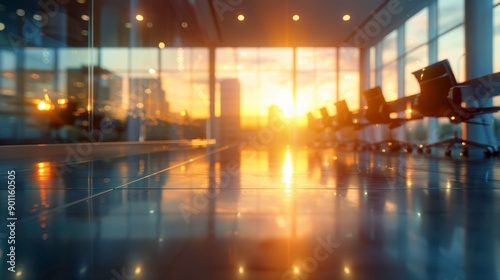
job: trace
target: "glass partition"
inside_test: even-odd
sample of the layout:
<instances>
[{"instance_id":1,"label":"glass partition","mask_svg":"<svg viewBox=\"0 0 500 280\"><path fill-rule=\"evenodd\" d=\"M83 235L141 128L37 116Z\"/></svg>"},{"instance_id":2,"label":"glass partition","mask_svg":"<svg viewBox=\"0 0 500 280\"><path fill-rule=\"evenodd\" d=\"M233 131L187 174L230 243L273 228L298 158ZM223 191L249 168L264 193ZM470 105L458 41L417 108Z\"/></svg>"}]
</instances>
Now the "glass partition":
<instances>
[{"instance_id":1,"label":"glass partition","mask_svg":"<svg viewBox=\"0 0 500 280\"><path fill-rule=\"evenodd\" d=\"M210 106L209 77L209 50L207 42L200 34L204 31L179 15L184 2L171 3L174 7L161 7L164 12L161 18L142 1L115 2L111 0L97 1L80 0L74 1L28 1L2 1L0 8L0 120L4 125L0 132L0 144L19 144L66 143L86 141L142 141L205 138ZM359 51L355 48L297 48L295 53L293 47L273 48L232 48L216 47L216 68L215 117L220 116L220 80L237 78L241 88L241 123L244 128L255 128L267 125L269 108L275 106L290 120L294 119L299 126L306 126L306 112L317 110L325 104L334 115L334 103L339 99L346 99L353 111L359 107Z\"/></svg>"}]
</instances>

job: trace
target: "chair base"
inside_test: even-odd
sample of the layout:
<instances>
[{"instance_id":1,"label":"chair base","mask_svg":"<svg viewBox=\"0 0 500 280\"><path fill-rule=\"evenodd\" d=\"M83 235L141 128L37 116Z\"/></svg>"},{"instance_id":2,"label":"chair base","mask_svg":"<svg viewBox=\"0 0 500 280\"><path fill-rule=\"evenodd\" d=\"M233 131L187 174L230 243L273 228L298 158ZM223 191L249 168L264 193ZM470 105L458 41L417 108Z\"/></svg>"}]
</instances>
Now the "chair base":
<instances>
[{"instance_id":1,"label":"chair base","mask_svg":"<svg viewBox=\"0 0 500 280\"><path fill-rule=\"evenodd\" d=\"M371 149L370 148L370 143L369 143L366 141L358 139L353 140L344 141L337 143L337 147L342 149L348 147L346 146L351 146L353 150L362 150L362 151Z\"/></svg>"},{"instance_id":2,"label":"chair base","mask_svg":"<svg viewBox=\"0 0 500 280\"><path fill-rule=\"evenodd\" d=\"M382 151L395 152L397 152L403 149L405 153L410 153L414 150L413 149L417 147L415 144L398 140L390 139L386 139L388 140L378 141L380 142L371 143L370 146L372 150L380 150L382 146L383 147L386 146L388 150L386 150L382 148Z\"/></svg>"},{"instance_id":3,"label":"chair base","mask_svg":"<svg viewBox=\"0 0 500 280\"><path fill-rule=\"evenodd\" d=\"M461 150L460 155L466 158L469 154L469 147L480 148L478 149L483 149L483 153L485 157L498 156L500 151L493 146L492 146L456 137L453 138L426 145L420 145L418 149L418 153L424 153L431 154L431 148L436 147L444 147L446 148L445 152L445 156L450 157L452 154L451 148L456 145L461 145Z\"/></svg>"}]
</instances>

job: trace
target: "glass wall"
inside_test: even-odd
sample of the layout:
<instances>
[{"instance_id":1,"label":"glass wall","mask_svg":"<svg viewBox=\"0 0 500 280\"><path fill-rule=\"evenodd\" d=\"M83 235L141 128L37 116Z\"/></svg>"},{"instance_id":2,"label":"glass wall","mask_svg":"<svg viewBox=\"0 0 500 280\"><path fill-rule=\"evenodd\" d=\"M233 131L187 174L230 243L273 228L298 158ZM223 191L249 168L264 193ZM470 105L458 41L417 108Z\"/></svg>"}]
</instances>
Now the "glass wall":
<instances>
[{"instance_id":1,"label":"glass wall","mask_svg":"<svg viewBox=\"0 0 500 280\"><path fill-rule=\"evenodd\" d=\"M407 21L404 26L405 34L404 40L405 44L404 48L406 52L404 64L405 65L404 70L405 95L411 95L421 92L417 81L411 73L424 67L429 64L428 58L429 56L428 44L429 40L429 9L426 7Z\"/></svg>"},{"instance_id":2,"label":"glass wall","mask_svg":"<svg viewBox=\"0 0 500 280\"><path fill-rule=\"evenodd\" d=\"M334 104L337 100L337 79L336 70L337 64L336 57L337 53L335 48L297 48L296 52L297 58L297 106L296 111L298 116L304 116L308 111L312 111L315 116L320 117L316 109L325 106L331 114L335 114L335 109Z\"/></svg>"},{"instance_id":3,"label":"glass wall","mask_svg":"<svg viewBox=\"0 0 500 280\"><path fill-rule=\"evenodd\" d=\"M375 69L375 73L370 73L371 77L379 75L381 79L378 83L382 86L386 100L392 100L403 95L407 96L417 94L421 91L416 79L412 73L434 62L429 60L435 53L438 60L448 59L459 83L465 80L465 57L464 18L464 0L438 0L434 3L438 22L431 24L430 8L426 7L410 18L403 25L402 32L393 31L384 37L370 52L379 56L372 60L370 68ZM424 122L416 121L407 124L407 138L425 140L427 136ZM403 65L404 73L398 73L398 65ZM382 66L372 66L377 61L382 61ZM443 125L447 125L448 121L444 119L440 119ZM430 30L430 26L435 26L435 30ZM436 34L434 38L430 34ZM405 92L397 92L401 90Z\"/></svg>"},{"instance_id":4,"label":"glass wall","mask_svg":"<svg viewBox=\"0 0 500 280\"><path fill-rule=\"evenodd\" d=\"M156 8L162 13L157 13L140 1L127 2L118 12L114 1L40 1L39 0L0 2L0 120L4 125L0 131L0 144L52 143L88 141L138 141L204 138L209 117L209 47L201 29L184 18L184 0ZM299 125L306 124L306 114L326 105L334 115L334 104L339 98L346 99L353 110L359 108L359 51L354 48L285 48L216 48L216 117L220 116L220 96L219 81L230 78L237 78L241 86L241 114L243 127L256 127L267 125L268 108L275 104L288 118L296 117Z\"/></svg>"}]
</instances>

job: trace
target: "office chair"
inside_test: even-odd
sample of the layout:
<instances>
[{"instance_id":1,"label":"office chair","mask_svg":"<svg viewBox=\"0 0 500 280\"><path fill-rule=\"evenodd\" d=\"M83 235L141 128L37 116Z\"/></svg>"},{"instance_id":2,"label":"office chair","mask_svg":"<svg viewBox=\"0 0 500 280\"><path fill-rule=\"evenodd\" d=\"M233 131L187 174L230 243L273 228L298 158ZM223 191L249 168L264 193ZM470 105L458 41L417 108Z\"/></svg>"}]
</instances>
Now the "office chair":
<instances>
[{"instance_id":1,"label":"office chair","mask_svg":"<svg viewBox=\"0 0 500 280\"><path fill-rule=\"evenodd\" d=\"M464 122L468 122L474 116L480 114L491 113L492 111L486 108L465 109L460 106L461 102L461 95L460 88L473 86L465 83L459 85L456 80L448 60L446 59L430 65L412 73L418 81L421 91L416 100L414 107L418 112L427 117L447 117L453 125ZM451 156L451 148L457 144L461 146L461 156L468 156L468 147L476 147L484 150L484 155L487 157L498 153L494 146L484 144L460 138L457 135L457 130L453 129L453 138L431 143L419 147L419 153L423 153L424 147L426 153L430 153L432 147L446 147L445 156Z\"/></svg>"},{"instance_id":2,"label":"office chair","mask_svg":"<svg viewBox=\"0 0 500 280\"><path fill-rule=\"evenodd\" d=\"M384 97L382 90L380 86L375 87L365 91L362 94L365 99L367 104L364 109L364 118L370 123L376 125L383 124L387 124L389 129L389 138L375 143L371 143L371 147L378 151L382 145L386 145L389 151L397 151L404 147L405 152L411 153L415 145L411 143L393 139L392 134L392 129L399 127L409 120L422 119L422 117L417 117L409 119L405 118L390 118L391 111Z\"/></svg>"},{"instance_id":3,"label":"office chair","mask_svg":"<svg viewBox=\"0 0 500 280\"><path fill-rule=\"evenodd\" d=\"M336 130L340 130L341 128L352 127L355 132L371 124L362 122L361 121L361 114L356 114L350 111L347 104L346 100L342 100L335 103L337 114L335 118L335 126ZM370 143L367 142L358 138L338 142L339 147L344 147L351 142L354 150L360 148L363 150L370 148Z\"/></svg>"},{"instance_id":4,"label":"office chair","mask_svg":"<svg viewBox=\"0 0 500 280\"><path fill-rule=\"evenodd\" d=\"M325 144L323 142L322 139L323 133L325 133L325 128L324 123L322 119L316 119L313 114L312 112L308 112L307 115L308 123L307 125L310 132L311 133L308 138L308 143L316 147L319 147Z\"/></svg>"}]
</instances>

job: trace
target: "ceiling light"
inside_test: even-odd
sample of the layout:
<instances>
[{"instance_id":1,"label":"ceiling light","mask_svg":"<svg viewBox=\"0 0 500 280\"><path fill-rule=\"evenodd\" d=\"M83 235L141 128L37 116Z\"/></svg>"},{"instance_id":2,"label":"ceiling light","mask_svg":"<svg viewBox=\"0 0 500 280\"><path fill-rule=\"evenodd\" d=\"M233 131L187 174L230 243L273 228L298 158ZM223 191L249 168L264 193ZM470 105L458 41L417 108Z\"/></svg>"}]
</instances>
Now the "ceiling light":
<instances>
[{"instance_id":1,"label":"ceiling light","mask_svg":"<svg viewBox=\"0 0 500 280\"><path fill-rule=\"evenodd\" d=\"M153 27L153 23L152 22L148 22L147 25L148 28L152 28Z\"/></svg>"},{"instance_id":2,"label":"ceiling light","mask_svg":"<svg viewBox=\"0 0 500 280\"><path fill-rule=\"evenodd\" d=\"M128 22L126 24L125 22L125 27L128 28L132 28L132 24Z\"/></svg>"},{"instance_id":3,"label":"ceiling light","mask_svg":"<svg viewBox=\"0 0 500 280\"><path fill-rule=\"evenodd\" d=\"M80 34L81 32L81 35L86 36L88 36L88 31L86 30L81 30Z\"/></svg>"},{"instance_id":4,"label":"ceiling light","mask_svg":"<svg viewBox=\"0 0 500 280\"><path fill-rule=\"evenodd\" d=\"M349 21L351 17L349 14L346 14L342 17L343 21Z\"/></svg>"},{"instance_id":5,"label":"ceiling light","mask_svg":"<svg viewBox=\"0 0 500 280\"><path fill-rule=\"evenodd\" d=\"M17 15L21 17L25 15L25 11L22 9L17 9L16 12Z\"/></svg>"},{"instance_id":6,"label":"ceiling light","mask_svg":"<svg viewBox=\"0 0 500 280\"><path fill-rule=\"evenodd\" d=\"M141 14L137 14L135 18L136 18L137 21L143 21L144 19L144 18Z\"/></svg>"},{"instance_id":7,"label":"ceiling light","mask_svg":"<svg viewBox=\"0 0 500 280\"><path fill-rule=\"evenodd\" d=\"M244 21L245 18L244 15L240 14L241 15L237 15L239 16L237 17L239 21Z\"/></svg>"},{"instance_id":8,"label":"ceiling light","mask_svg":"<svg viewBox=\"0 0 500 280\"><path fill-rule=\"evenodd\" d=\"M5 24L1 22L0 23L0 31L3 31L5 28Z\"/></svg>"},{"instance_id":9,"label":"ceiling light","mask_svg":"<svg viewBox=\"0 0 500 280\"><path fill-rule=\"evenodd\" d=\"M78 3L83 4L87 1L85 0L76 0Z\"/></svg>"},{"instance_id":10,"label":"ceiling light","mask_svg":"<svg viewBox=\"0 0 500 280\"><path fill-rule=\"evenodd\" d=\"M159 48L161 49L165 48L165 43L164 42L160 42L158 45Z\"/></svg>"},{"instance_id":11,"label":"ceiling light","mask_svg":"<svg viewBox=\"0 0 500 280\"><path fill-rule=\"evenodd\" d=\"M81 16L81 19L85 21L89 21L90 19L90 17L89 16L84 14L84 15Z\"/></svg>"},{"instance_id":12,"label":"ceiling light","mask_svg":"<svg viewBox=\"0 0 500 280\"><path fill-rule=\"evenodd\" d=\"M297 15L293 15L292 19L295 21L298 21L300 18L300 16L296 14Z\"/></svg>"},{"instance_id":13,"label":"ceiling light","mask_svg":"<svg viewBox=\"0 0 500 280\"><path fill-rule=\"evenodd\" d=\"M188 23L186 22L182 22L181 25L182 28L187 28L188 27Z\"/></svg>"},{"instance_id":14,"label":"ceiling light","mask_svg":"<svg viewBox=\"0 0 500 280\"><path fill-rule=\"evenodd\" d=\"M43 18L40 14L36 13L38 14L33 15L33 19L37 21L42 21L43 19Z\"/></svg>"}]
</instances>

